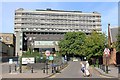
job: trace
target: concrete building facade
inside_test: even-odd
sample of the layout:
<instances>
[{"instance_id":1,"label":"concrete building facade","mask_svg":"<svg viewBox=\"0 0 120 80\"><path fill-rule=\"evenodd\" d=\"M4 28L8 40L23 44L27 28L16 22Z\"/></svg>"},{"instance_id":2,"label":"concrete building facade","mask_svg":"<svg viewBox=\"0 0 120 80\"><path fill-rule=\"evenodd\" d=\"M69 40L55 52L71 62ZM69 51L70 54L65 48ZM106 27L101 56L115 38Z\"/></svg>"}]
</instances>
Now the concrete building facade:
<instances>
[{"instance_id":1,"label":"concrete building facade","mask_svg":"<svg viewBox=\"0 0 120 80\"><path fill-rule=\"evenodd\" d=\"M30 47L34 50L38 50L38 51L44 48L49 49L53 49L56 51L58 51L59 50L58 45L58 41L62 39L63 39L65 33L68 32L77 32L79 31L87 33L85 34L89 34L94 30L101 32L101 14L97 12L88 13L84 13L81 11L73 11L55 10L50 9L42 10L38 9L34 10L25 10L22 8L18 8L20 9L15 10L15 21L14 23L15 27L14 27L16 38L16 53L20 53L20 51L27 51Z\"/></svg>"}]
</instances>

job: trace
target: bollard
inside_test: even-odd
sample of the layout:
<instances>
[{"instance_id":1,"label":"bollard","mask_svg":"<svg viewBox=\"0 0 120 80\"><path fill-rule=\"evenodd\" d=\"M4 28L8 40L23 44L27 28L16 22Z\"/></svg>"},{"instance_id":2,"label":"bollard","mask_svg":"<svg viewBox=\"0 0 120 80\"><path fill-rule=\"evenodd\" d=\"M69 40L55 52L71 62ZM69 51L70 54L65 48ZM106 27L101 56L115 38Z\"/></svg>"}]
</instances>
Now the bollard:
<instances>
[{"instance_id":1,"label":"bollard","mask_svg":"<svg viewBox=\"0 0 120 80\"><path fill-rule=\"evenodd\" d=\"M56 67L54 65L54 70L56 74Z\"/></svg>"},{"instance_id":2,"label":"bollard","mask_svg":"<svg viewBox=\"0 0 120 80\"><path fill-rule=\"evenodd\" d=\"M31 65L31 73L33 73L33 67Z\"/></svg>"},{"instance_id":3,"label":"bollard","mask_svg":"<svg viewBox=\"0 0 120 80\"><path fill-rule=\"evenodd\" d=\"M102 69L104 72L104 65L102 65Z\"/></svg>"},{"instance_id":4,"label":"bollard","mask_svg":"<svg viewBox=\"0 0 120 80\"><path fill-rule=\"evenodd\" d=\"M59 71L58 66L56 66L56 73L60 72Z\"/></svg>"},{"instance_id":5,"label":"bollard","mask_svg":"<svg viewBox=\"0 0 120 80\"><path fill-rule=\"evenodd\" d=\"M48 61L47 59L46 66L46 74L48 74Z\"/></svg>"},{"instance_id":6,"label":"bollard","mask_svg":"<svg viewBox=\"0 0 120 80\"><path fill-rule=\"evenodd\" d=\"M16 67L17 67L15 63L15 70L16 72Z\"/></svg>"},{"instance_id":7,"label":"bollard","mask_svg":"<svg viewBox=\"0 0 120 80\"><path fill-rule=\"evenodd\" d=\"M105 73L105 65L103 65L103 70Z\"/></svg>"},{"instance_id":8,"label":"bollard","mask_svg":"<svg viewBox=\"0 0 120 80\"><path fill-rule=\"evenodd\" d=\"M54 69L52 64L52 73L54 73Z\"/></svg>"},{"instance_id":9,"label":"bollard","mask_svg":"<svg viewBox=\"0 0 120 80\"><path fill-rule=\"evenodd\" d=\"M43 73L47 72L45 71L46 63L44 63Z\"/></svg>"},{"instance_id":10,"label":"bollard","mask_svg":"<svg viewBox=\"0 0 120 80\"><path fill-rule=\"evenodd\" d=\"M101 65L99 65L100 70L101 69Z\"/></svg>"},{"instance_id":11,"label":"bollard","mask_svg":"<svg viewBox=\"0 0 120 80\"><path fill-rule=\"evenodd\" d=\"M100 65L98 63L98 68L100 68Z\"/></svg>"},{"instance_id":12,"label":"bollard","mask_svg":"<svg viewBox=\"0 0 120 80\"><path fill-rule=\"evenodd\" d=\"M108 73L108 65L106 65L106 73Z\"/></svg>"},{"instance_id":13,"label":"bollard","mask_svg":"<svg viewBox=\"0 0 120 80\"><path fill-rule=\"evenodd\" d=\"M54 67L53 69L54 64L53 63L53 59L52 61L52 73L54 73Z\"/></svg>"},{"instance_id":14,"label":"bollard","mask_svg":"<svg viewBox=\"0 0 120 80\"><path fill-rule=\"evenodd\" d=\"M43 68L43 73L45 73L45 68Z\"/></svg>"},{"instance_id":15,"label":"bollard","mask_svg":"<svg viewBox=\"0 0 120 80\"><path fill-rule=\"evenodd\" d=\"M59 72L59 66L57 66L57 70L56 70L58 74Z\"/></svg>"},{"instance_id":16,"label":"bollard","mask_svg":"<svg viewBox=\"0 0 120 80\"><path fill-rule=\"evenodd\" d=\"M9 73L11 73L11 65L9 65Z\"/></svg>"},{"instance_id":17,"label":"bollard","mask_svg":"<svg viewBox=\"0 0 120 80\"><path fill-rule=\"evenodd\" d=\"M22 67L20 65L20 73L22 73Z\"/></svg>"}]
</instances>

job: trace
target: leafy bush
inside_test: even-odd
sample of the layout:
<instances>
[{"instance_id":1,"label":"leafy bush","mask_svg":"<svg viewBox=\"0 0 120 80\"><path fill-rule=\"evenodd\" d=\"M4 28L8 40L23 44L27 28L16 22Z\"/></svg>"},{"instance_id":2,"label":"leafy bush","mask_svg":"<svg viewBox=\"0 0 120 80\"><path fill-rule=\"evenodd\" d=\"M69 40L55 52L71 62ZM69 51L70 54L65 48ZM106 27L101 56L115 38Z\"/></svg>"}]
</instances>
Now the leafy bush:
<instances>
[{"instance_id":1,"label":"leafy bush","mask_svg":"<svg viewBox=\"0 0 120 80\"><path fill-rule=\"evenodd\" d=\"M22 55L20 60L22 60L23 57L27 57L25 58L30 57L34 57L35 59L35 61L36 63L41 62L45 62L46 58L45 55L41 55L39 52L35 51L36 52L26 51L28 52L24 52ZM43 59L40 58L43 57Z\"/></svg>"}]
</instances>

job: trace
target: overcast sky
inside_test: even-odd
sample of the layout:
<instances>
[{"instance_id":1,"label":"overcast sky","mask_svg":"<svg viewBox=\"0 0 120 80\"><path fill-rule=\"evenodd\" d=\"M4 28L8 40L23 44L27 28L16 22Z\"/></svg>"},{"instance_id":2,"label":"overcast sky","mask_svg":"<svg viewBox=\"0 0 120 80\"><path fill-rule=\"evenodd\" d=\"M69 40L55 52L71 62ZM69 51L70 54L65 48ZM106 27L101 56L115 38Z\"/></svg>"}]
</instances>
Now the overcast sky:
<instances>
[{"instance_id":1,"label":"overcast sky","mask_svg":"<svg viewBox=\"0 0 120 80\"><path fill-rule=\"evenodd\" d=\"M108 22L109 23L111 24L111 27L115 27L118 26L118 2L2 2L2 13L0 13L0 17L2 17L2 21L1 20L0 22L2 22L2 27L1 31L0 32L5 33L14 33L14 14L15 10L19 8L23 8L27 10L43 9L49 8L53 9L62 10L73 10L85 12L91 12L96 11L100 13L101 15L102 31L107 33Z\"/></svg>"}]
</instances>

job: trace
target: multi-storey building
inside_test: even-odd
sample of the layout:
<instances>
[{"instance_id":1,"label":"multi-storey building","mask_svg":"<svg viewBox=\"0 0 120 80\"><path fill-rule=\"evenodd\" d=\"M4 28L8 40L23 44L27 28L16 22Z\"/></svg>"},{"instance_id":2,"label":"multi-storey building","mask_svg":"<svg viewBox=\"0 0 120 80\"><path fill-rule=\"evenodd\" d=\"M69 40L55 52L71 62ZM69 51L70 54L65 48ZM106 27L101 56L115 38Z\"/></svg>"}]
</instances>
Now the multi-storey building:
<instances>
[{"instance_id":1,"label":"multi-storey building","mask_svg":"<svg viewBox=\"0 0 120 80\"><path fill-rule=\"evenodd\" d=\"M89 34L93 31L91 30L97 30L95 31L101 32L101 14L97 12L88 13L84 13L81 11L71 11L57 10L53 10L49 9L43 10L38 9L34 10L25 10L22 8L20 8L15 11L15 20L14 24L15 24L14 30L15 28L16 42L16 52L25 51L30 47L35 50L41 50L43 48L55 49L57 51L58 49L57 42L62 39L63 39L64 34L67 32L74 32L81 31L87 33L85 34Z\"/></svg>"}]
</instances>

